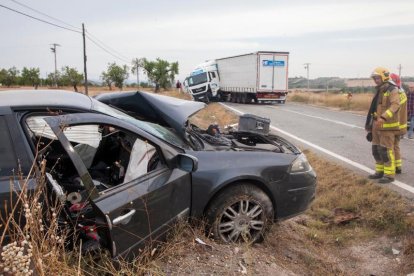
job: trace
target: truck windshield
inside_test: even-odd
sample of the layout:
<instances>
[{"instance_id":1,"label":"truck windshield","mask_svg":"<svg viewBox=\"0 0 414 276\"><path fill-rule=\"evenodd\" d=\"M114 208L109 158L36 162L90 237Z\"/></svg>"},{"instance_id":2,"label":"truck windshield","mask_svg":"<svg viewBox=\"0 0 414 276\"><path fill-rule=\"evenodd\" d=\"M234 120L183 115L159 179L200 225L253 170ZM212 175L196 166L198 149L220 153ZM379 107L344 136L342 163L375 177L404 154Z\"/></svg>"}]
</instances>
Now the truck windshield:
<instances>
[{"instance_id":1,"label":"truck windshield","mask_svg":"<svg viewBox=\"0 0 414 276\"><path fill-rule=\"evenodd\" d=\"M203 73L189 77L188 80L188 85L191 86L197 85L200 84L207 82L207 73L205 72Z\"/></svg>"}]
</instances>

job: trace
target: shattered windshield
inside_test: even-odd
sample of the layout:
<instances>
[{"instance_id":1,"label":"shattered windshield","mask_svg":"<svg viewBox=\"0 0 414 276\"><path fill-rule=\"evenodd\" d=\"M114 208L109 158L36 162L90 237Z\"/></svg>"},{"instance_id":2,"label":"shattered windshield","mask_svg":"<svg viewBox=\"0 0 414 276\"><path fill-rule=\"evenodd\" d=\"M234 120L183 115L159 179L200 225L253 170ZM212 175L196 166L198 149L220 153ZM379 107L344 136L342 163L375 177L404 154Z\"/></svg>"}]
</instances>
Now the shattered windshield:
<instances>
[{"instance_id":1,"label":"shattered windshield","mask_svg":"<svg viewBox=\"0 0 414 276\"><path fill-rule=\"evenodd\" d=\"M93 99L93 107L95 110L107 115L123 120L127 121L147 132L168 143L184 149L188 148L188 145L177 135L172 131L160 125L153 123L138 120L118 110L100 102Z\"/></svg>"}]
</instances>

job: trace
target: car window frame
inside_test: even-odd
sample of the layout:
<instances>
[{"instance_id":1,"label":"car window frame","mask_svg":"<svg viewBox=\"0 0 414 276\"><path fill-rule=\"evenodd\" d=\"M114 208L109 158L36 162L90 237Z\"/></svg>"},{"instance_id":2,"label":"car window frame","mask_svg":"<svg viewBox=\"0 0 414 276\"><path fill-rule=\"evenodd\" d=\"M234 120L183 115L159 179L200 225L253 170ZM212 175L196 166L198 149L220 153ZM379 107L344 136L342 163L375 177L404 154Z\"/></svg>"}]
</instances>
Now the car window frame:
<instances>
[{"instance_id":1,"label":"car window frame","mask_svg":"<svg viewBox=\"0 0 414 276\"><path fill-rule=\"evenodd\" d=\"M46 122L50 125L52 129L57 126L58 120L64 117L69 118L65 124L70 125L89 124L96 123L112 125L125 129L131 128L128 131L149 141L157 150L163 160L164 168L152 171L126 183L123 183L110 188L106 189L103 194L112 194L112 192L122 188L123 189L128 189L128 184L133 185L136 180L144 180L146 176L150 177L157 173L161 173L165 170L173 169L171 162L166 155L166 151L170 152L170 151L174 152L173 156L181 152L154 136L126 121L103 114L91 113L77 113L75 114L69 114L57 116L50 116L49 118L45 118ZM82 160L75 160L80 163L81 167L85 167L88 175L90 176ZM99 194L94 196L93 200L97 200L100 196ZM78 172L83 175L81 177L86 173L84 172ZM77 157L80 156L76 153ZM74 164L76 168L78 166ZM65 139L67 139L65 135Z\"/></svg>"}]
</instances>

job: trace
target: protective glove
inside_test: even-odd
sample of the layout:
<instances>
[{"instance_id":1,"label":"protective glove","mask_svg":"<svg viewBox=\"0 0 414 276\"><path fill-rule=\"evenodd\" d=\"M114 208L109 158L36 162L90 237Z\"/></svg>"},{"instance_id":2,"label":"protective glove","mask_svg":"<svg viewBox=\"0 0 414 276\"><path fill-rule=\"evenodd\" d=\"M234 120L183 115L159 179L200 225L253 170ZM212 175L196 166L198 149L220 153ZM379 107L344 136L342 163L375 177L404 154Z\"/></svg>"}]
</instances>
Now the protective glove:
<instances>
[{"instance_id":1,"label":"protective glove","mask_svg":"<svg viewBox=\"0 0 414 276\"><path fill-rule=\"evenodd\" d=\"M366 138L368 142L372 142L372 132L368 132L366 136Z\"/></svg>"}]
</instances>

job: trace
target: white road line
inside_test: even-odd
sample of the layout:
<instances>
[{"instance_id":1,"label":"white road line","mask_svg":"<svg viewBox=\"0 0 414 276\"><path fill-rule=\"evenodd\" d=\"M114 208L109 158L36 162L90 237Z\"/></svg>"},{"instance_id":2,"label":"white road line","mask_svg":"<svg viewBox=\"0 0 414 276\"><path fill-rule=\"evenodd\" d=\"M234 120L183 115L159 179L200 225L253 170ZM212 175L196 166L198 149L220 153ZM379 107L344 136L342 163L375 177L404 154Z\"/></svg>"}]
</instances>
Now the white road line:
<instances>
[{"instance_id":1,"label":"white road line","mask_svg":"<svg viewBox=\"0 0 414 276\"><path fill-rule=\"evenodd\" d=\"M307 104L302 104L293 102L289 102L289 105L300 106L306 106L307 108L311 108L319 110L323 109L332 112L341 113L345 112L350 115L361 117L366 117L366 115L363 115L352 112L346 111L341 110L331 109L328 107L322 106L318 106Z\"/></svg>"},{"instance_id":2,"label":"white road line","mask_svg":"<svg viewBox=\"0 0 414 276\"><path fill-rule=\"evenodd\" d=\"M355 125L346 123L341 121L335 120L333 120L317 116L315 116L307 114L300 112L295 111L287 109L283 109L283 111L285 111L298 114L304 116L305 116L322 120L330 122L341 125L347 126L353 128L363 129L365 128Z\"/></svg>"},{"instance_id":3,"label":"white road line","mask_svg":"<svg viewBox=\"0 0 414 276\"><path fill-rule=\"evenodd\" d=\"M322 147L312 143L308 141L298 137L281 129L271 125L270 127L275 130L300 142L327 154L357 168L370 174L373 174L375 171L361 164L351 160L345 157L328 150ZM414 187L411 186L405 183L396 180L391 183L398 187L414 194ZM239 110L222 103L219 104L221 104L225 107L241 115L245 114L245 113Z\"/></svg>"},{"instance_id":4,"label":"white road line","mask_svg":"<svg viewBox=\"0 0 414 276\"><path fill-rule=\"evenodd\" d=\"M327 121L341 125L347 126L352 128L356 128L366 130L364 129L366 128L351 124L350 124L340 121L336 120L332 120L321 117L316 116L303 113L300 112L287 109L283 109L283 111L285 111L299 114L305 116L314 118ZM408 142L414 142L414 140L404 139L405 140ZM356 116L360 116L362 115L358 115ZM315 106L314 108L316 108Z\"/></svg>"}]
</instances>

